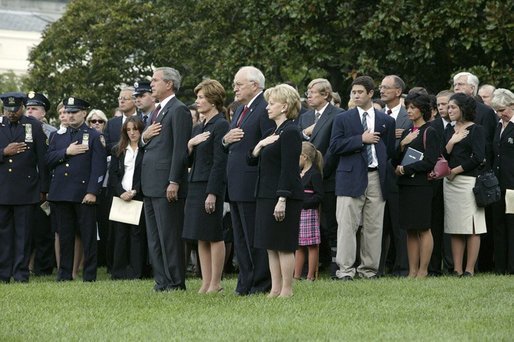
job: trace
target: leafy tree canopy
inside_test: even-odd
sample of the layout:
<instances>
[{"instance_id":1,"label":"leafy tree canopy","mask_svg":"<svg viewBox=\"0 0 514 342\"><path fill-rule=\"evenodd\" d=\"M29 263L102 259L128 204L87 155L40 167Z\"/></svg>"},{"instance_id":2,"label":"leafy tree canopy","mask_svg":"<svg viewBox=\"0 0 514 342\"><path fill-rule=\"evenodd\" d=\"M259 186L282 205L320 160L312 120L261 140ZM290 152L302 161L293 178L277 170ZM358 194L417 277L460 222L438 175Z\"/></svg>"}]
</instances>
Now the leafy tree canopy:
<instances>
[{"instance_id":1,"label":"leafy tree canopy","mask_svg":"<svg viewBox=\"0 0 514 342\"><path fill-rule=\"evenodd\" d=\"M109 110L115 107L120 86L151 75L153 66L173 66L183 74L183 84L179 94L187 103L194 100L193 88L204 78L216 78L231 92L232 77L241 65L255 65L265 73L268 86L288 80L296 82L302 92L313 77L327 77L344 98L349 91L349 84L356 75L369 74L379 82L384 75L396 74L402 77L409 87L423 86L434 92L449 88L452 74L464 70L475 72L482 82L513 89L514 2L508 1L482 0L440 1L418 0L373 0L369 1L311 0L209 0L155 1L115 0L75 0L70 3L64 16L45 30L42 41L30 54L31 67L26 87L46 92L54 102L70 95L86 98L96 107Z\"/></svg>"}]
</instances>

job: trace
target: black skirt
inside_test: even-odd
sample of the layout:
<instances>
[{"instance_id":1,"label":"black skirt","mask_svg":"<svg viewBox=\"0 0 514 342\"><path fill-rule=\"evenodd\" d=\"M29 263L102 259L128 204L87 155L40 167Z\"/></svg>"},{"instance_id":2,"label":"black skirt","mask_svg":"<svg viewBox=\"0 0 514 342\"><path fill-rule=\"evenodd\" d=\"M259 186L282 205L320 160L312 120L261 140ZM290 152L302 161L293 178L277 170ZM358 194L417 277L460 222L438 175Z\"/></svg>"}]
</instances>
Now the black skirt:
<instances>
[{"instance_id":1,"label":"black skirt","mask_svg":"<svg viewBox=\"0 0 514 342\"><path fill-rule=\"evenodd\" d=\"M431 216L432 206L433 188L431 184L423 186L417 186L403 185L399 184L399 203L400 207L399 214L400 228L406 230L417 230L421 231L431 228Z\"/></svg>"},{"instance_id":2,"label":"black skirt","mask_svg":"<svg viewBox=\"0 0 514 342\"><path fill-rule=\"evenodd\" d=\"M285 219L280 222L276 221L273 214L278 199L266 199L258 198L256 202L256 218L254 242L254 246L257 248L282 251L296 251L298 247L299 229L300 218L303 202L302 200L286 199L286 210Z\"/></svg>"},{"instance_id":3,"label":"black skirt","mask_svg":"<svg viewBox=\"0 0 514 342\"><path fill-rule=\"evenodd\" d=\"M188 192L185 204L185 216L183 232L183 238L191 240L214 241L223 241L223 210L224 196L217 196L216 201L215 210L213 214L208 214L205 210L205 201L207 197L206 190L207 186L207 182L190 182L188 188Z\"/></svg>"}]
</instances>

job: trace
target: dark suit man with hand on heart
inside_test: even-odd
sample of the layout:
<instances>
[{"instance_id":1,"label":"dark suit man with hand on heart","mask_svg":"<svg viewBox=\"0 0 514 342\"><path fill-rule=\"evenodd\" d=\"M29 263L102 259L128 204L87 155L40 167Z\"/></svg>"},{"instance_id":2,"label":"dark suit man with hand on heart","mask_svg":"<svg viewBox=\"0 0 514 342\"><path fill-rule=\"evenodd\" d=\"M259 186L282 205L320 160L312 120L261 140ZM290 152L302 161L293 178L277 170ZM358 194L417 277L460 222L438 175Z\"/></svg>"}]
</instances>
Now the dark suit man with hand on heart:
<instances>
[{"instance_id":1,"label":"dark suit man with hand on heart","mask_svg":"<svg viewBox=\"0 0 514 342\"><path fill-rule=\"evenodd\" d=\"M234 236L234 248L239 264L239 272L237 285L235 291L237 295L244 295L269 292L271 285L271 278L268 265L267 250L254 248L255 208L255 190L257 179L257 166L247 166L247 155L263 137L264 133L274 127L274 122L269 119L266 108L267 104L263 96L263 90L265 86L265 78L260 70L252 66L244 66L236 73L233 84L236 100L242 104L235 112L231 123L229 132L224 136L222 143L228 153L227 168L227 178L228 192L231 203L231 212Z\"/></svg>"},{"instance_id":2,"label":"dark suit man with hand on heart","mask_svg":"<svg viewBox=\"0 0 514 342\"><path fill-rule=\"evenodd\" d=\"M357 107L337 116L334 121L329 151L338 157L338 164L336 178L336 192L337 200L336 213L338 224L338 235L336 260L339 267L335 279L344 280L352 280L356 274L363 278L376 278L380 261L383 219L386 195L386 169L388 161L395 151L395 123L394 119L382 112L375 110L372 105L374 82L369 76L362 76L356 78L352 83L351 95ZM357 232L362 221L362 227L360 249L360 264L355 268Z\"/></svg>"},{"instance_id":3,"label":"dark suit man with hand on heart","mask_svg":"<svg viewBox=\"0 0 514 342\"><path fill-rule=\"evenodd\" d=\"M144 198L144 203L150 259L153 269L155 283L154 290L158 292L177 290L185 290L185 270L182 231L184 216L184 207L187 190L187 144L191 136L192 122L189 110L175 95L181 85L181 77L178 71L168 66L155 69L151 82L152 96L160 102L152 114L151 123L143 133L142 141L145 152L142 163L141 185Z\"/></svg>"}]
</instances>

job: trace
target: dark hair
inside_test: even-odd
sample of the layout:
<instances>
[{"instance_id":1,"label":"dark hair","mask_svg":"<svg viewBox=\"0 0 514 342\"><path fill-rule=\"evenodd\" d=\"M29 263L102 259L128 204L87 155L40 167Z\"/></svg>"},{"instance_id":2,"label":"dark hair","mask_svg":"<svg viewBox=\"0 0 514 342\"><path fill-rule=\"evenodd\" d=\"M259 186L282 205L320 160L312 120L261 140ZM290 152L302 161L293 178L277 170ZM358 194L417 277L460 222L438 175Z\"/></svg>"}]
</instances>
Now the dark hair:
<instances>
[{"instance_id":1,"label":"dark hair","mask_svg":"<svg viewBox=\"0 0 514 342\"><path fill-rule=\"evenodd\" d=\"M422 114L424 120L427 122L431 119L432 115L432 109L431 100L429 96L421 93L409 93L405 101L405 106L413 105L415 107L419 109Z\"/></svg>"},{"instance_id":2,"label":"dark hair","mask_svg":"<svg viewBox=\"0 0 514 342\"><path fill-rule=\"evenodd\" d=\"M460 110L464 121L473 122L475 118L476 114L476 101L473 96L470 96L463 93L456 93L450 97L449 101L453 101L458 106Z\"/></svg>"},{"instance_id":3,"label":"dark hair","mask_svg":"<svg viewBox=\"0 0 514 342\"><path fill-rule=\"evenodd\" d=\"M199 91L203 91L204 95L208 102L214 105L218 111L222 113L225 112L224 103L226 95L225 90L221 84L216 80L210 79L206 79L197 85L194 90L195 95L197 95Z\"/></svg>"},{"instance_id":4,"label":"dark hair","mask_svg":"<svg viewBox=\"0 0 514 342\"><path fill-rule=\"evenodd\" d=\"M426 95L428 95L428 91L423 87L417 86L409 90L408 94L415 93L420 93Z\"/></svg>"},{"instance_id":5,"label":"dark hair","mask_svg":"<svg viewBox=\"0 0 514 342\"><path fill-rule=\"evenodd\" d=\"M231 122L232 117L235 111L241 104L241 103L237 101L234 101L228 105L227 110L225 116L228 121Z\"/></svg>"},{"instance_id":6,"label":"dark hair","mask_svg":"<svg viewBox=\"0 0 514 342\"><path fill-rule=\"evenodd\" d=\"M120 140L118 144L114 146L113 151L116 156L119 157L123 154L130 142L127 131L127 127L129 123L133 123L136 129L142 134L144 129L144 125L142 121L136 116L132 116L127 118L122 126L121 131Z\"/></svg>"},{"instance_id":7,"label":"dark hair","mask_svg":"<svg viewBox=\"0 0 514 342\"><path fill-rule=\"evenodd\" d=\"M352 87L355 85L362 85L366 90L369 95L370 90L371 91L374 90L375 86L375 84L372 78L368 76L359 76L352 82L351 87Z\"/></svg>"}]
</instances>

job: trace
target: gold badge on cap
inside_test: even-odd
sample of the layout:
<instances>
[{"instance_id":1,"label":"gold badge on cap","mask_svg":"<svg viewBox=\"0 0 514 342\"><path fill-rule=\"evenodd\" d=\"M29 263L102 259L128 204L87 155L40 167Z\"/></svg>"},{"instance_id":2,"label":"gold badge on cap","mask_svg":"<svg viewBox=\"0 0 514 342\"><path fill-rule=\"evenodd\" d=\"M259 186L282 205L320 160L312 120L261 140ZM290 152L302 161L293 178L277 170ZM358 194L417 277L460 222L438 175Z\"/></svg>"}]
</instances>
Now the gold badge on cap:
<instances>
[{"instance_id":1,"label":"gold badge on cap","mask_svg":"<svg viewBox=\"0 0 514 342\"><path fill-rule=\"evenodd\" d=\"M15 98L14 97L10 97L9 96L8 101L9 106L15 106L16 104Z\"/></svg>"},{"instance_id":2,"label":"gold badge on cap","mask_svg":"<svg viewBox=\"0 0 514 342\"><path fill-rule=\"evenodd\" d=\"M137 82L134 83L134 88L138 88L139 87L139 83Z\"/></svg>"},{"instance_id":3,"label":"gold badge on cap","mask_svg":"<svg viewBox=\"0 0 514 342\"><path fill-rule=\"evenodd\" d=\"M68 100L68 105L74 105L74 98L72 97L71 96Z\"/></svg>"},{"instance_id":4,"label":"gold badge on cap","mask_svg":"<svg viewBox=\"0 0 514 342\"><path fill-rule=\"evenodd\" d=\"M33 141L32 129L32 125L30 124L24 124L25 132L25 142L28 143L32 143Z\"/></svg>"},{"instance_id":5,"label":"gold badge on cap","mask_svg":"<svg viewBox=\"0 0 514 342\"><path fill-rule=\"evenodd\" d=\"M35 97L35 93L34 91L30 91L27 96L27 97L31 99Z\"/></svg>"},{"instance_id":6,"label":"gold badge on cap","mask_svg":"<svg viewBox=\"0 0 514 342\"><path fill-rule=\"evenodd\" d=\"M84 133L83 136L82 141L82 145L84 145L88 146L89 144L89 133Z\"/></svg>"}]
</instances>

